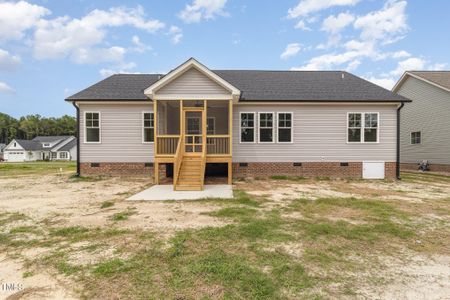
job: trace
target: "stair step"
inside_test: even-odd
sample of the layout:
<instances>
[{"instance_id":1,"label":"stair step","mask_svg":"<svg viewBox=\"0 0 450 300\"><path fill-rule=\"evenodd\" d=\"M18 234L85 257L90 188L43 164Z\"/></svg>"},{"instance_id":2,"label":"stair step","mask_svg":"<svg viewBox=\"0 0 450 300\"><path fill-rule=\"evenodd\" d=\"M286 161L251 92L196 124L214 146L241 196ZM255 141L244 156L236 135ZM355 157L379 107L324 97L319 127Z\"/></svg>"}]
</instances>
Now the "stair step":
<instances>
[{"instance_id":1,"label":"stair step","mask_svg":"<svg viewBox=\"0 0 450 300\"><path fill-rule=\"evenodd\" d=\"M202 190L202 189L201 185L187 185L177 184L175 190L180 191L197 191Z\"/></svg>"}]
</instances>

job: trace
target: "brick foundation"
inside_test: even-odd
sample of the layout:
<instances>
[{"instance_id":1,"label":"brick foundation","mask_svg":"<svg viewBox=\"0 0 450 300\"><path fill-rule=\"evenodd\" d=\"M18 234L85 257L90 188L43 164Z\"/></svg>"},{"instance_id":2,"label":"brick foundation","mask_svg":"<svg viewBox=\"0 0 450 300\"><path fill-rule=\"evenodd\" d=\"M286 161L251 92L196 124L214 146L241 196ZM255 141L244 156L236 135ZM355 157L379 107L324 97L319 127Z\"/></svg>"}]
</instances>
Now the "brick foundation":
<instances>
[{"instance_id":1,"label":"brick foundation","mask_svg":"<svg viewBox=\"0 0 450 300\"><path fill-rule=\"evenodd\" d=\"M430 163L430 171L435 172L441 172L450 173L450 164L434 164ZM402 163L400 169L403 171L417 171L419 166L417 163Z\"/></svg>"},{"instance_id":2,"label":"brick foundation","mask_svg":"<svg viewBox=\"0 0 450 300\"><path fill-rule=\"evenodd\" d=\"M264 177L276 175L298 176L307 177L319 177L342 178L362 178L362 162L349 162L347 166L341 166L341 162L305 162L300 165L302 166L294 166L293 163L284 162L268 163L261 163L247 163L247 166L242 166L238 163L233 163L233 177L237 178L242 177ZM389 179L396 179L396 166L395 162L385 162L385 177Z\"/></svg>"},{"instance_id":3,"label":"brick foundation","mask_svg":"<svg viewBox=\"0 0 450 300\"><path fill-rule=\"evenodd\" d=\"M80 168L81 176L144 176L153 177L154 168L153 164L147 165L144 163L98 163L98 166L92 163L80 163ZM165 177L165 165L161 164L159 167L160 177Z\"/></svg>"},{"instance_id":4,"label":"brick foundation","mask_svg":"<svg viewBox=\"0 0 450 300\"><path fill-rule=\"evenodd\" d=\"M349 162L347 166L343 166L338 162L303 162L300 166L296 166L292 163L284 162L275 162L273 163L247 163L247 166L242 166L238 163L233 163L233 178L248 177L266 177L276 175L311 177L350 178L362 178L362 162ZM143 163L98 163L97 168L91 163L80 163L81 176L144 176L153 177L154 168L153 165L147 166ZM393 180L396 176L396 164L393 162L385 162L385 177ZM159 169L160 180L166 178L166 168L165 164L160 164Z\"/></svg>"}]
</instances>

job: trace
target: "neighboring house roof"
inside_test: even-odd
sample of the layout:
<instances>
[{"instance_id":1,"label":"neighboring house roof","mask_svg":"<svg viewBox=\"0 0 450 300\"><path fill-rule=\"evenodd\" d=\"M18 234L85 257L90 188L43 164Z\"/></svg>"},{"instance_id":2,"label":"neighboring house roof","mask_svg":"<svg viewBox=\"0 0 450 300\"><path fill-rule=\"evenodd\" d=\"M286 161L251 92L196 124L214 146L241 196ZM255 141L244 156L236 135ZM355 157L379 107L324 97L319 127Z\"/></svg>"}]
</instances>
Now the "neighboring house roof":
<instances>
[{"instance_id":1,"label":"neighboring house roof","mask_svg":"<svg viewBox=\"0 0 450 300\"><path fill-rule=\"evenodd\" d=\"M63 146L59 149L56 151L64 151L68 152L69 151L73 148L77 146L77 142L76 139L71 140L70 142Z\"/></svg>"},{"instance_id":2,"label":"neighboring house roof","mask_svg":"<svg viewBox=\"0 0 450 300\"><path fill-rule=\"evenodd\" d=\"M406 71L402 76L395 86L394 85L393 91L396 92L400 87L406 79L407 77L411 76L418 79L429 83L447 91L450 91L450 71Z\"/></svg>"},{"instance_id":3,"label":"neighboring house roof","mask_svg":"<svg viewBox=\"0 0 450 300\"><path fill-rule=\"evenodd\" d=\"M17 139L15 140L24 150L29 151L43 150L42 143L38 141L30 140L21 140Z\"/></svg>"},{"instance_id":4,"label":"neighboring house roof","mask_svg":"<svg viewBox=\"0 0 450 300\"><path fill-rule=\"evenodd\" d=\"M38 141L42 143L51 143L60 140L64 140L72 136L36 136L36 137L31 140L34 141Z\"/></svg>"},{"instance_id":5,"label":"neighboring house roof","mask_svg":"<svg viewBox=\"0 0 450 300\"><path fill-rule=\"evenodd\" d=\"M266 71L244 70L213 70L213 72L241 91L240 101L289 101L356 102L409 102L410 100L347 72L341 71ZM162 78L162 74L117 74L109 77L67 98L66 101L115 101L144 101L149 99L144 95L144 90Z\"/></svg>"}]
</instances>

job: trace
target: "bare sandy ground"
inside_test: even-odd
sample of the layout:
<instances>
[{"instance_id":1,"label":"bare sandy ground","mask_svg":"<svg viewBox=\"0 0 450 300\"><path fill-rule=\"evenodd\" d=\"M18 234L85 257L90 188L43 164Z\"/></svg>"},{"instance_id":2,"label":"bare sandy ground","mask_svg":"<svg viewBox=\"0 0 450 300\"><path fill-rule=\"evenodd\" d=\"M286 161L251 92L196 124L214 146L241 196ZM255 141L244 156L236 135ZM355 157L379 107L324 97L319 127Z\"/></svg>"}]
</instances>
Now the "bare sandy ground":
<instances>
[{"instance_id":1,"label":"bare sandy ground","mask_svg":"<svg viewBox=\"0 0 450 300\"><path fill-rule=\"evenodd\" d=\"M138 229L149 229L163 236L169 236L179 229L226 225L224 221L204 214L216 210L218 206L205 201L151 202L132 202L123 200L151 185L148 178L108 178L97 181L79 181L71 179L65 174L60 175L24 176L17 178L0 177L0 211L24 213L32 219L23 221L23 226L30 222L40 222L46 220L61 226L73 226L102 227L111 225L115 222L111 218L114 214L126 211L134 212L128 219L120 223L121 228ZM237 182L235 187L244 190L251 195L268 198L267 207L283 206L286 199L340 197L377 198L414 203L425 200L440 199L450 195L450 184L439 182L434 183L426 182L413 183L409 182L333 181L313 181L307 180L298 182L269 180L254 180L245 182ZM389 282L381 286L363 285L357 297L373 299L450 299L450 253L446 255L428 257L422 256L414 256L407 261L387 261L383 277L389 278ZM0 293L0 298L19 299L71 299L75 297L71 292L74 287L53 274L48 274L43 271L23 279L23 261L0 252L0 283L22 283L21 290L9 291ZM283 250L295 256L302 256L302 247L296 244L285 246ZM32 258L42 254L45 249L36 248L22 253L25 257ZM107 208L101 208L103 201L112 201L114 205ZM430 218L440 218L446 221L450 221L450 216L430 216ZM98 255L107 256L111 249L107 249ZM71 258L78 261L88 258L81 256Z\"/></svg>"}]
</instances>

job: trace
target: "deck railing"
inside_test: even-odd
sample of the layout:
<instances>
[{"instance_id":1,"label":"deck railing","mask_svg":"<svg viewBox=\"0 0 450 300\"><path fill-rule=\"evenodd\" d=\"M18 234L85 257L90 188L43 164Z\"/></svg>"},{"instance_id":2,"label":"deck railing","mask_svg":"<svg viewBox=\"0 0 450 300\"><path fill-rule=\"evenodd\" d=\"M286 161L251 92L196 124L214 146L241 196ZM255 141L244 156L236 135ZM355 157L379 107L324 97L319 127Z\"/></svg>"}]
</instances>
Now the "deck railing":
<instances>
[{"instance_id":1,"label":"deck railing","mask_svg":"<svg viewBox=\"0 0 450 300\"><path fill-rule=\"evenodd\" d=\"M223 155L230 154L230 136L228 135L208 135L207 138L207 154L210 155Z\"/></svg>"},{"instance_id":2,"label":"deck railing","mask_svg":"<svg viewBox=\"0 0 450 300\"><path fill-rule=\"evenodd\" d=\"M179 139L176 151L174 160L173 181L173 187L175 191L177 183L178 182L179 174L181 167L182 160L184 152L184 142L182 138L180 139Z\"/></svg>"},{"instance_id":3,"label":"deck railing","mask_svg":"<svg viewBox=\"0 0 450 300\"><path fill-rule=\"evenodd\" d=\"M177 148L179 139L179 135L159 135L155 138L157 138L157 149L156 154L159 155L175 155Z\"/></svg>"}]
</instances>

